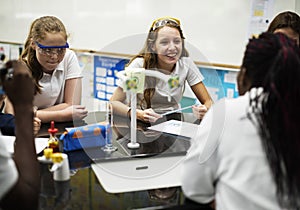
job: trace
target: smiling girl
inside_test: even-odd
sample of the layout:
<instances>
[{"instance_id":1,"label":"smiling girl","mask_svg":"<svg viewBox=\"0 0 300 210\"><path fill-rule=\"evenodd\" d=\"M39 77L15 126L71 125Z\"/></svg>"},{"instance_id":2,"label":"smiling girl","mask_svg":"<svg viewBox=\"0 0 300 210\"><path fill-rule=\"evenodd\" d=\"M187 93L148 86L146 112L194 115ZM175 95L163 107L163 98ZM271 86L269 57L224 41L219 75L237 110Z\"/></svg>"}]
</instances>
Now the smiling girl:
<instances>
[{"instance_id":1,"label":"smiling girl","mask_svg":"<svg viewBox=\"0 0 300 210\"><path fill-rule=\"evenodd\" d=\"M194 63L191 58L188 57L188 53L185 47L183 33L178 19L171 17L164 17L154 20L149 31L147 39L143 48L138 55L133 58L128 64L128 68L143 68L155 71L159 71L172 76L179 76L179 87L171 90L171 101L168 101L168 84L161 80L151 77L146 77L145 84L145 89L143 94L138 94L137 99L137 119L146 122L155 122L160 118L162 113L180 108L180 102L183 95L185 82L187 81L192 90L202 105L198 107L194 106L193 108L197 114L197 117L201 119L211 105L212 101L202 81L204 78L201 74L198 68ZM131 108L126 104L126 94L123 90L121 83L114 93L110 100L112 102L115 113L123 115L129 114Z\"/></svg>"}]
</instances>

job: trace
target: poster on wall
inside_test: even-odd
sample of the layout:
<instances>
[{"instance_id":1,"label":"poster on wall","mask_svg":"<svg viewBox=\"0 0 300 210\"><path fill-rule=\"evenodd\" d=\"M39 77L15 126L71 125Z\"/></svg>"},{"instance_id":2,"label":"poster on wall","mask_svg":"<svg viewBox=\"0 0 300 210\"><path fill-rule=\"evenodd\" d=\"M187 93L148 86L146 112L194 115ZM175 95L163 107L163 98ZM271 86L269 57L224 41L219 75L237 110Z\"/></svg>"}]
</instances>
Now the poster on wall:
<instances>
[{"instance_id":1,"label":"poster on wall","mask_svg":"<svg viewBox=\"0 0 300 210\"><path fill-rule=\"evenodd\" d=\"M83 78L82 79L82 96L91 97L93 97L93 77L94 79L93 59L94 55L89 53L83 53L77 52L76 55L77 56Z\"/></svg>"},{"instance_id":2,"label":"poster on wall","mask_svg":"<svg viewBox=\"0 0 300 210\"><path fill-rule=\"evenodd\" d=\"M10 54L10 46L11 45L7 44L0 43L0 60L1 64L4 63L9 60Z\"/></svg>"},{"instance_id":3,"label":"poster on wall","mask_svg":"<svg viewBox=\"0 0 300 210\"><path fill-rule=\"evenodd\" d=\"M201 67L199 68L204 78L205 78L203 82L208 90L209 93L214 101L216 101L220 99L225 97L228 98L234 98L238 96L237 84L236 80L238 71L223 70L210 68L205 68Z\"/></svg>"},{"instance_id":4,"label":"poster on wall","mask_svg":"<svg viewBox=\"0 0 300 210\"><path fill-rule=\"evenodd\" d=\"M19 57L21 54L23 46L20 44L16 44L0 43L0 48L1 62L7 62L9 60L14 60L19 59Z\"/></svg>"},{"instance_id":5,"label":"poster on wall","mask_svg":"<svg viewBox=\"0 0 300 210\"><path fill-rule=\"evenodd\" d=\"M94 61L94 55L90 53L76 52L76 53L80 67L82 76L82 95L81 104L85 106L88 110L94 110L96 107L93 92L94 72L93 59Z\"/></svg>"},{"instance_id":6,"label":"poster on wall","mask_svg":"<svg viewBox=\"0 0 300 210\"><path fill-rule=\"evenodd\" d=\"M117 76L116 76L118 72L124 70L125 64L129 62L129 60L128 59L112 57L102 56L94 56L94 97L101 100L108 101L112 95L117 86L117 80L118 80Z\"/></svg>"},{"instance_id":7,"label":"poster on wall","mask_svg":"<svg viewBox=\"0 0 300 210\"><path fill-rule=\"evenodd\" d=\"M251 14L249 28L248 37L258 36L259 34L267 29L270 22L270 18L271 18L273 14L274 4L274 0L252 0L251 4Z\"/></svg>"}]
</instances>

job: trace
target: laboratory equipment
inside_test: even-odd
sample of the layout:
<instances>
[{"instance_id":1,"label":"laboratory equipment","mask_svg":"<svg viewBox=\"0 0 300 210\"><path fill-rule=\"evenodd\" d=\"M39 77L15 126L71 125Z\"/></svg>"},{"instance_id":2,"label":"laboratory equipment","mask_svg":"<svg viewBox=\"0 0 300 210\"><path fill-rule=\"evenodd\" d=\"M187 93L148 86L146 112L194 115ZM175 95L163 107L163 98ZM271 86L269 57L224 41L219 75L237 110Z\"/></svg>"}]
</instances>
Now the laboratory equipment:
<instances>
[{"instance_id":1,"label":"laboratory equipment","mask_svg":"<svg viewBox=\"0 0 300 210\"><path fill-rule=\"evenodd\" d=\"M171 101L171 96L170 91L171 89L179 86L179 79L178 75L173 76L164 74L158 71L151 70L147 70L143 68L125 68L125 70L118 73L117 76L124 81L125 81L125 85L123 88L124 91L129 92L130 96L131 112L131 126L130 135L131 141L127 144L128 148L135 149L139 148L139 144L136 139L136 120L137 122L136 115L136 114L137 93L143 93L144 89L145 76L154 77L158 78L165 82L169 85L169 90L167 91L168 95L168 101Z\"/></svg>"}]
</instances>

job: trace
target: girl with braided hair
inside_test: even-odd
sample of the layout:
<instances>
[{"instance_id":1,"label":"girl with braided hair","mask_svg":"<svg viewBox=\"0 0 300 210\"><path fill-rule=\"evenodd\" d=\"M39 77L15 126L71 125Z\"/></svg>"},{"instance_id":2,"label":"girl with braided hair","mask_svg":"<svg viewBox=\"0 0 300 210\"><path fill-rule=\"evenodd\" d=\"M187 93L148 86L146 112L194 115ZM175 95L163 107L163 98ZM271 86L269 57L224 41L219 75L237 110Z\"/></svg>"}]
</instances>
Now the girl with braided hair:
<instances>
[{"instance_id":1,"label":"girl with braided hair","mask_svg":"<svg viewBox=\"0 0 300 210\"><path fill-rule=\"evenodd\" d=\"M193 142L183 166L182 175L182 188L186 197L198 203L214 203L216 209L241 210L300 209L300 171L299 167L300 157L300 117L299 106L300 89L298 83L300 79L300 53L299 48L295 42L282 33L266 33L261 34L258 38L252 38L247 45L238 79L238 89L241 96L235 99L224 99L219 101L208 111L199 127L197 135Z\"/></svg>"}]
</instances>

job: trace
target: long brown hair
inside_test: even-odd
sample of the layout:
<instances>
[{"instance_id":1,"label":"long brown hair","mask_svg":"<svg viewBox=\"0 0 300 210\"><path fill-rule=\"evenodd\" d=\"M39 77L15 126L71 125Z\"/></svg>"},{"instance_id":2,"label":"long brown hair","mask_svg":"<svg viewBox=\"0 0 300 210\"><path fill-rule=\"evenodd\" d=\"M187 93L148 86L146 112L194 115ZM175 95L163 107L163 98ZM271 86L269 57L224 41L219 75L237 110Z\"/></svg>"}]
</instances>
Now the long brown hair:
<instances>
[{"instance_id":1,"label":"long brown hair","mask_svg":"<svg viewBox=\"0 0 300 210\"><path fill-rule=\"evenodd\" d=\"M157 39L158 33L161 28L165 26L175 28L179 31L181 39L182 39L182 52L179 58L183 57L187 57L190 55L185 47L184 39L185 39L183 32L181 28L180 23L173 25L172 22L167 22L163 25L160 27L158 27L153 30L153 26L157 20L162 20L165 18L160 18L158 19L153 21L152 25L148 33L148 34L147 38L143 47L138 54L131 59L127 65L128 66L134 59L139 58L143 58L144 60L143 68L150 70L156 70L158 61L157 55L154 51L153 53L152 47L155 43ZM143 99L139 104L140 108L143 108L143 104L146 103L146 108L151 108L151 99L153 96L155 92L156 79L151 77L146 77L145 82L149 88L144 90ZM166 20L169 18L165 16Z\"/></svg>"},{"instance_id":2,"label":"long brown hair","mask_svg":"<svg viewBox=\"0 0 300 210\"><path fill-rule=\"evenodd\" d=\"M300 39L300 16L297 14L293 12L289 11L284 11L286 12L282 12L275 16L275 17L270 24L267 31L273 33L277 29L286 28L290 28L298 34L298 38Z\"/></svg>"}]
</instances>

